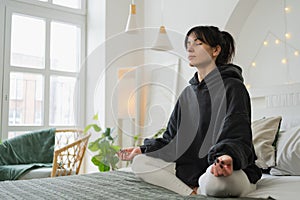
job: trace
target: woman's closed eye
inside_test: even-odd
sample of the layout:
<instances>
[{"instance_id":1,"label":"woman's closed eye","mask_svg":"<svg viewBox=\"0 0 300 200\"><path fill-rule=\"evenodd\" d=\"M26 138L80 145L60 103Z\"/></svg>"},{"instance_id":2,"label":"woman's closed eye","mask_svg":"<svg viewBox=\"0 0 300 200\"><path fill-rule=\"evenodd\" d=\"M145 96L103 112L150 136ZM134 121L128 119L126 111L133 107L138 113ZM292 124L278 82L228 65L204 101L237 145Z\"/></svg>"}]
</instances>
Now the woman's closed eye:
<instances>
[{"instance_id":1,"label":"woman's closed eye","mask_svg":"<svg viewBox=\"0 0 300 200\"><path fill-rule=\"evenodd\" d=\"M191 42L187 42L187 47L194 46L204 45L203 44L203 42L199 41L195 41Z\"/></svg>"}]
</instances>

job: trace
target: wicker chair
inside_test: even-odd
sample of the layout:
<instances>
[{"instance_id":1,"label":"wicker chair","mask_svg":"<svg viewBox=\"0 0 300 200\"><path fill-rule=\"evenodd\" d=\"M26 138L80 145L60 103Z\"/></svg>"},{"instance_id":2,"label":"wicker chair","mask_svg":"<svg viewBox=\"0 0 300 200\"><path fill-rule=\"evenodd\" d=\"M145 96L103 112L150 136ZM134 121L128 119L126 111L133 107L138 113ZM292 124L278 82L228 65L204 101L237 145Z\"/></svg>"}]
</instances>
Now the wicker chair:
<instances>
[{"instance_id":1,"label":"wicker chair","mask_svg":"<svg viewBox=\"0 0 300 200\"><path fill-rule=\"evenodd\" d=\"M79 173L82 162L88 143L89 137L90 139L91 134L83 134L83 131L78 129L63 129L61 130L57 129L55 133L55 147L54 151L53 158L52 168L48 167L39 168L30 170L20 177L19 180L23 180L30 179L52 177L63 176L74 175Z\"/></svg>"},{"instance_id":2,"label":"wicker chair","mask_svg":"<svg viewBox=\"0 0 300 200\"><path fill-rule=\"evenodd\" d=\"M83 135L83 130L73 129L68 129L64 130L56 130L55 137L56 141L55 142L56 145L53 157L53 164L52 168L51 177L71 175L78 174L81 166L83 157L85 153L88 143L89 137L90 139L91 134Z\"/></svg>"}]
</instances>

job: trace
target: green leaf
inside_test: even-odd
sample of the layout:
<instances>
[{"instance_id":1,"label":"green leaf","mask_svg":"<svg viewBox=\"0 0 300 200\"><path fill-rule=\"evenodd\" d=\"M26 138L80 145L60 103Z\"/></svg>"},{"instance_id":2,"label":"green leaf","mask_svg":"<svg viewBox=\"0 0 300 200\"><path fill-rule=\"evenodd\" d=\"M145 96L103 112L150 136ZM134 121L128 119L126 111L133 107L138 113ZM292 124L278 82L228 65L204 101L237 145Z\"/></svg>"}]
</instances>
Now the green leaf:
<instances>
[{"instance_id":1,"label":"green leaf","mask_svg":"<svg viewBox=\"0 0 300 200\"><path fill-rule=\"evenodd\" d=\"M99 146L99 142L101 138L98 139L93 142L90 142L88 145L88 149L92 151L93 152L97 151L97 149L98 151L100 147Z\"/></svg>"},{"instance_id":2,"label":"green leaf","mask_svg":"<svg viewBox=\"0 0 300 200\"><path fill-rule=\"evenodd\" d=\"M120 146L115 145L111 145L111 149L112 148L117 152L121 149Z\"/></svg>"},{"instance_id":3,"label":"green leaf","mask_svg":"<svg viewBox=\"0 0 300 200\"><path fill-rule=\"evenodd\" d=\"M103 157L97 155L92 157L92 161L94 165L98 166L99 171L103 172L111 170L110 169L110 167L103 162L102 163Z\"/></svg>"},{"instance_id":4,"label":"green leaf","mask_svg":"<svg viewBox=\"0 0 300 200\"><path fill-rule=\"evenodd\" d=\"M99 144L101 145L99 146L102 146L107 149L109 148L110 144L107 140L103 139L104 140L101 140Z\"/></svg>"},{"instance_id":5,"label":"green leaf","mask_svg":"<svg viewBox=\"0 0 300 200\"><path fill-rule=\"evenodd\" d=\"M93 128L96 132L100 132L102 130L101 127L100 127L96 124L90 124L86 126L84 130L84 134L85 133L90 129L93 127Z\"/></svg>"},{"instance_id":6,"label":"green leaf","mask_svg":"<svg viewBox=\"0 0 300 200\"><path fill-rule=\"evenodd\" d=\"M110 136L106 137L109 138L107 139L113 142L114 142L114 139Z\"/></svg>"},{"instance_id":7,"label":"green leaf","mask_svg":"<svg viewBox=\"0 0 300 200\"><path fill-rule=\"evenodd\" d=\"M91 125L93 126L93 128L96 132L100 132L102 130L101 127L100 127L96 124Z\"/></svg>"},{"instance_id":8,"label":"green leaf","mask_svg":"<svg viewBox=\"0 0 300 200\"><path fill-rule=\"evenodd\" d=\"M141 135L142 134L137 134L139 135L135 135L133 138L134 141L137 141Z\"/></svg>"},{"instance_id":9,"label":"green leaf","mask_svg":"<svg viewBox=\"0 0 300 200\"><path fill-rule=\"evenodd\" d=\"M97 113L93 116L93 120L98 121L99 117L98 119L98 113Z\"/></svg>"},{"instance_id":10,"label":"green leaf","mask_svg":"<svg viewBox=\"0 0 300 200\"><path fill-rule=\"evenodd\" d=\"M99 149L100 149L103 154L106 154L108 149L109 149L110 144L109 143L107 140L101 140L98 144Z\"/></svg>"},{"instance_id":11,"label":"green leaf","mask_svg":"<svg viewBox=\"0 0 300 200\"><path fill-rule=\"evenodd\" d=\"M92 127L92 124L90 124L86 126L84 130L84 134L85 133Z\"/></svg>"},{"instance_id":12,"label":"green leaf","mask_svg":"<svg viewBox=\"0 0 300 200\"><path fill-rule=\"evenodd\" d=\"M99 166L99 164L100 164L102 159L101 156L97 155L95 156L93 156L91 160L94 165Z\"/></svg>"},{"instance_id":13,"label":"green leaf","mask_svg":"<svg viewBox=\"0 0 300 200\"><path fill-rule=\"evenodd\" d=\"M113 148L115 147L111 145L110 148L110 150L113 156L118 152L120 148Z\"/></svg>"},{"instance_id":14,"label":"green leaf","mask_svg":"<svg viewBox=\"0 0 300 200\"><path fill-rule=\"evenodd\" d=\"M108 171L110 171L110 167L102 163L101 162L98 166L99 171L103 172Z\"/></svg>"},{"instance_id":15,"label":"green leaf","mask_svg":"<svg viewBox=\"0 0 300 200\"><path fill-rule=\"evenodd\" d=\"M111 165L115 165L119 162L119 158L116 156L114 156L111 162L113 164Z\"/></svg>"},{"instance_id":16,"label":"green leaf","mask_svg":"<svg viewBox=\"0 0 300 200\"><path fill-rule=\"evenodd\" d=\"M110 136L111 130L110 128L106 128L104 134L106 137Z\"/></svg>"},{"instance_id":17,"label":"green leaf","mask_svg":"<svg viewBox=\"0 0 300 200\"><path fill-rule=\"evenodd\" d=\"M118 157L115 156L115 158L114 156L111 162L112 171L113 170L114 170L118 168L116 164L117 164L119 160Z\"/></svg>"}]
</instances>

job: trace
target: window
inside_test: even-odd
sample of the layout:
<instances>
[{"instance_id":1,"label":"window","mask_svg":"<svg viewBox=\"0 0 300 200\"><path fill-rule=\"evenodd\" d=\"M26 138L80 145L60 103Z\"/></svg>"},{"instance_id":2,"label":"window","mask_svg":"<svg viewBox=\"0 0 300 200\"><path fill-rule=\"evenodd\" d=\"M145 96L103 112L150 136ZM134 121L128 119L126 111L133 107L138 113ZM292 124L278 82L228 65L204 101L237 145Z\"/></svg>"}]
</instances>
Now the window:
<instances>
[{"instance_id":1,"label":"window","mask_svg":"<svg viewBox=\"0 0 300 200\"><path fill-rule=\"evenodd\" d=\"M14 72L10 72L10 79L9 108L9 116L14 117L14 120L9 119L9 126L20 125L24 126L29 125L33 125L42 126L42 115L38 120L36 117L37 113L41 113L44 101L42 97L38 99L35 97L41 97L44 91L43 90L44 77L39 74L26 73ZM19 118L15 118L16 115ZM43 87L38 87L38 85L41 86Z\"/></svg>"},{"instance_id":2,"label":"window","mask_svg":"<svg viewBox=\"0 0 300 200\"><path fill-rule=\"evenodd\" d=\"M32 3L37 5L41 5L47 7L47 6L52 8L61 9L61 7L63 7L70 10L67 11L74 11L75 9L75 12L79 10L79 11L83 11L85 8L85 4L86 0L16 0L14 1L19 1L28 3Z\"/></svg>"},{"instance_id":3,"label":"window","mask_svg":"<svg viewBox=\"0 0 300 200\"><path fill-rule=\"evenodd\" d=\"M80 9L81 7L81 0L52 0L53 4L59 5L67 7L76 9Z\"/></svg>"},{"instance_id":4,"label":"window","mask_svg":"<svg viewBox=\"0 0 300 200\"><path fill-rule=\"evenodd\" d=\"M5 31L4 42L4 59L0 57L0 61L4 64L4 68L0 78L4 97L4 101L1 102L1 111L2 125L0 128L0 139L6 139L33 130L51 127L61 128L59 127L82 127L84 99L82 94L84 94L84 88L79 88L84 85L83 75L84 69L81 65L85 56L85 15L76 11L84 8L82 0L53 0L48 2L47 0L8 0L2 4L3 8L5 23L0 23L0 29ZM65 10L61 8L66 6Z\"/></svg>"},{"instance_id":5,"label":"window","mask_svg":"<svg viewBox=\"0 0 300 200\"><path fill-rule=\"evenodd\" d=\"M50 118L49 123L54 126L57 125L75 125L74 117L75 111L75 109L73 105L75 104L77 95L75 95L76 83L76 78L71 77L55 76L51 76L50 79L50 101L49 108Z\"/></svg>"},{"instance_id":6,"label":"window","mask_svg":"<svg viewBox=\"0 0 300 200\"><path fill-rule=\"evenodd\" d=\"M50 53L50 69L55 70L73 72L78 72L79 68L80 61L78 57L78 52L80 48L80 29L74 25L67 24L58 22L51 22L51 26Z\"/></svg>"},{"instance_id":7,"label":"window","mask_svg":"<svg viewBox=\"0 0 300 200\"><path fill-rule=\"evenodd\" d=\"M45 68L45 37L46 23L44 19L35 18L34 16L25 16L17 13L13 13L11 23L11 45L10 62L10 66L27 67L34 68L38 68L40 69Z\"/></svg>"}]
</instances>

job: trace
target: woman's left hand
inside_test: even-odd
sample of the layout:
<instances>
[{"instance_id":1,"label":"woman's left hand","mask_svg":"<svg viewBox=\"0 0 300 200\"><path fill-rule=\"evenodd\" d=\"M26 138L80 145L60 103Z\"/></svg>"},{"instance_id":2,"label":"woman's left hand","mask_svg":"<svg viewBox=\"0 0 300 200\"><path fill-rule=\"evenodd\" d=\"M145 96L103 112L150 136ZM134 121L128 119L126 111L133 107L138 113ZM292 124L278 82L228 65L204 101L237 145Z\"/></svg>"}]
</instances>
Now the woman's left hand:
<instances>
[{"instance_id":1,"label":"woman's left hand","mask_svg":"<svg viewBox=\"0 0 300 200\"><path fill-rule=\"evenodd\" d=\"M233 170L233 161L231 157L232 156L226 155L222 155L224 156L221 156L216 159L214 164L212 164L211 169L211 173L215 175L214 176L218 177L219 176L228 176L232 174Z\"/></svg>"}]
</instances>

